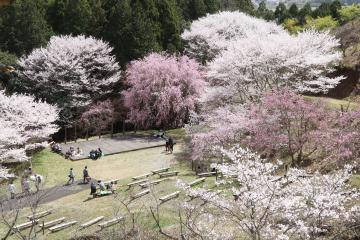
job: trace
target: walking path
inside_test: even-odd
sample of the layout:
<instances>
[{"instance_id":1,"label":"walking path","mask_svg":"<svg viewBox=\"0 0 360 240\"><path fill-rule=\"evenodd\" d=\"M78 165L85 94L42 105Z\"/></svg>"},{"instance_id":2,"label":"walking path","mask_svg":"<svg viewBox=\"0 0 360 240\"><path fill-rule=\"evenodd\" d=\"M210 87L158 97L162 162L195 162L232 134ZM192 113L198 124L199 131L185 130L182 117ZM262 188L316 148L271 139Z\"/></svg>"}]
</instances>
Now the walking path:
<instances>
[{"instance_id":1,"label":"walking path","mask_svg":"<svg viewBox=\"0 0 360 240\"><path fill-rule=\"evenodd\" d=\"M42 204L46 203L65 197L69 195L75 194L88 189L90 194L90 184L83 184L81 180L73 182L75 183L70 185L57 186L39 191L40 192L34 193L34 192L29 195L20 197L16 199L10 199L8 200L4 199L0 199L1 204L0 205L2 210L8 211L14 209L18 209L28 207L35 203ZM93 182L97 180L92 179Z\"/></svg>"}]
</instances>

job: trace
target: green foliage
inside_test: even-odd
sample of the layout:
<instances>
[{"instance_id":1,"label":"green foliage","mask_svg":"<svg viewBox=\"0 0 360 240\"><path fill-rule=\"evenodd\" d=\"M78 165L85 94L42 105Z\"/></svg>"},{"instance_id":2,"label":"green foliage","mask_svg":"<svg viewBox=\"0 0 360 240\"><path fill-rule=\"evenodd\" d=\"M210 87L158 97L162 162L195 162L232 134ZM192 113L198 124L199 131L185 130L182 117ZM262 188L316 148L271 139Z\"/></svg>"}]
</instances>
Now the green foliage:
<instances>
[{"instance_id":1,"label":"green foliage","mask_svg":"<svg viewBox=\"0 0 360 240\"><path fill-rule=\"evenodd\" d=\"M350 6L346 6L342 8L339 10L340 18L341 22L344 23L348 22L356 18L356 17L360 17L360 5L358 4L353 4Z\"/></svg>"},{"instance_id":2,"label":"green foliage","mask_svg":"<svg viewBox=\"0 0 360 240\"><path fill-rule=\"evenodd\" d=\"M72 34L76 35L83 34L87 34L91 35L98 36L102 26L105 21L105 14L100 0L55 0L50 6L48 12L48 20L52 26L55 32L61 34Z\"/></svg>"},{"instance_id":3,"label":"green foliage","mask_svg":"<svg viewBox=\"0 0 360 240\"><path fill-rule=\"evenodd\" d=\"M163 49L166 49L174 53L176 50L181 48L181 41L180 36L181 32L180 19L179 13L177 11L176 4L174 0L162 0L157 2L157 6L159 13L159 22L161 26L160 42Z\"/></svg>"},{"instance_id":4,"label":"green foliage","mask_svg":"<svg viewBox=\"0 0 360 240\"><path fill-rule=\"evenodd\" d=\"M299 12L297 5L294 3L290 6L289 11L289 16L292 18L296 18L298 16Z\"/></svg>"},{"instance_id":5,"label":"green foliage","mask_svg":"<svg viewBox=\"0 0 360 240\"><path fill-rule=\"evenodd\" d=\"M275 19L274 12L270 10L266 7L266 3L265 1L261 1L257 10L256 11L255 15L258 17L262 18L269 21Z\"/></svg>"},{"instance_id":6,"label":"green foliage","mask_svg":"<svg viewBox=\"0 0 360 240\"><path fill-rule=\"evenodd\" d=\"M255 9L253 4L251 0L236 0L237 9L242 12L247 13L251 15L253 14Z\"/></svg>"},{"instance_id":7,"label":"green foliage","mask_svg":"<svg viewBox=\"0 0 360 240\"><path fill-rule=\"evenodd\" d=\"M326 2L322 3L321 3L319 7L315 10L313 12L312 17L315 18L328 16L332 14L331 7L332 6L328 3L324 3Z\"/></svg>"},{"instance_id":8,"label":"green foliage","mask_svg":"<svg viewBox=\"0 0 360 240\"><path fill-rule=\"evenodd\" d=\"M274 15L275 13L275 19L276 17L277 21L279 24L284 22L286 18L290 17L289 16L289 13L284 3L282 2L280 2L276 8Z\"/></svg>"},{"instance_id":9,"label":"green foliage","mask_svg":"<svg viewBox=\"0 0 360 240\"><path fill-rule=\"evenodd\" d=\"M335 19L339 19L340 15L339 11L341 8L341 2L339 0L335 0L331 3L330 8L331 12L331 16Z\"/></svg>"},{"instance_id":10,"label":"green foliage","mask_svg":"<svg viewBox=\"0 0 360 240\"><path fill-rule=\"evenodd\" d=\"M0 50L0 66L3 65L8 66L12 66L16 65L17 59L17 57L13 54L6 52Z\"/></svg>"},{"instance_id":11,"label":"green foliage","mask_svg":"<svg viewBox=\"0 0 360 240\"><path fill-rule=\"evenodd\" d=\"M335 28L337 25L338 27L338 21L337 21L330 16L324 16L326 17L321 17L314 19L310 17L307 18L307 22L305 26L305 28L313 28L317 30L329 30Z\"/></svg>"},{"instance_id":12,"label":"green foliage","mask_svg":"<svg viewBox=\"0 0 360 240\"><path fill-rule=\"evenodd\" d=\"M1 16L0 31L0 45L2 50L6 50L19 56L29 53L32 49L40 46L46 43L52 34L52 31L50 27L47 23L45 17L46 7L43 0L18 0L7 6L0 9Z\"/></svg>"},{"instance_id":13,"label":"green foliage","mask_svg":"<svg viewBox=\"0 0 360 240\"><path fill-rule=\"evenodd\" d=\"M190 18L193 20L198 19L198 18L206 15L206 6L204 2L204 0L190 0L189 2L189 6Z\"/></svg>"},{"instance_id":14,"label":"green foliage","mask_svg":"<svg viewBox=\"0 0 360 240\"><path fill-rule=\"evenodd\" d=\"M303 29L299 24L298 26L298 20L295 18L289 18L285 20L283 24L282 24L284 28L290 32L291 34L295 34Z\"/></svg>"},{"instance_id":15,"label":"green foliage","mask_svg":"<svg viewBox=\"0 0 360 240\"><path fill-rule=\"evenodd\" d=\"M312 15L312 11L310 3L306 3L303 7L299 12L298 16L298 20L300 25L304 25L306 22L306 18L307 16L311 16Z\"/></svg>"}]
</instances>

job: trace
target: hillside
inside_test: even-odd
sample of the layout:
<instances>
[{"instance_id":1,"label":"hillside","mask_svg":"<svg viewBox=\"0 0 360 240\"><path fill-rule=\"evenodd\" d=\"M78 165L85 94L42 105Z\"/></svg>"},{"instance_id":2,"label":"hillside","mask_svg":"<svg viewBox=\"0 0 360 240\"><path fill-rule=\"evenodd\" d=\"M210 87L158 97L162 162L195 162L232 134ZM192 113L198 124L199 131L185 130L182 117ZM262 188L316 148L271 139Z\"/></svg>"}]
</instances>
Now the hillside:
<instances>
[{"instance_id":1,"label":"hillside","mask_svg":"<svg viewBox=\"0 0 360 240\"><path fill-rule=\"evenodd\" d=\"M360 86L359 82L360 76L360 18L358 18L345 24L335 29L333 33L339 40L340 38L341 49L343 53L343 59L341 65L341 67L338 72L346 76L348 78L342 82L339 86L329 93L329 96L336 97L346 97L350 95L358 95L360 92Z\"/></svg>"}]
</instances>

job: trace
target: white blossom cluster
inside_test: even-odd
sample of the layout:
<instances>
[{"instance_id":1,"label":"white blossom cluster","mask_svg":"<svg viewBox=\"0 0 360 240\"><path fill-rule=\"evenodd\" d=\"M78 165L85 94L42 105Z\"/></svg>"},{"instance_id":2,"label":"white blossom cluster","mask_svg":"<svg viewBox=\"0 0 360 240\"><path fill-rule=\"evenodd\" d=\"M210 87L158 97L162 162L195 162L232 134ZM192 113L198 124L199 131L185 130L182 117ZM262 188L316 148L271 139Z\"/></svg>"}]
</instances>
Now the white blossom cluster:
<instances>
[{"instance_id":1,"label":"white blossom cluster","mask_svg":"<svg viewBox=\"0 0 360 240\"><path fill-rule=\"evenodd\" d=\"M360 214L358 207L349 207L349 203L359 198L359 189L352 189L346 184L351 175L351 166L346 166L343 170L335 171L331 174L325 175L318 173L308 174L303 170L290 168L284 177L276 174L282 167L282 162L272 163L262 159L256 154L238 146L228 151L223 150L223 154L231 162L214 166L225 176L221 184L225 184L232 191L221 193L201 188L196 189L184 187L190 196L201 199L210 205L221 211L225 222L233 222L233 228L238 229L237 233L252 239L313 239L328 233L329 229L340 223L348 221L354 216ZM187 203L183 206L189 211L194 211L191 204ZM193 224L191 225L201 224L200 220ZM217 211L213 210L206 213L210 214ZM233 199L230 194L235 196L237 200ZM226 231L228 235L232 231ZM228 229L227 225L222 228Z\"/></svg>"},{"instance_id":2,"label":"white blossom cluster","mask_svg":"<svg viewBox=\"0 0 360 240\"><path fill-rule=\"evenodd\" d=\"M0 91L0 110L1 114L0 119L0 145L0 164L3 162L13 162L26 161L27 157L25 152L28 143L40 142L46 139L50 135L57 131L58 127L54 123L58 117L58 108L41 101L35 101L33 97L19 94L6 95L4 91Z\"/></svg>"},{"instance_id":3,"label":"white blossom cluster","mask_svg":"<svg viewBox=\"0 0 360 240\"><path fill-rule=\"evenodd\" d=\"M336 77L328 77L329 73L333 72L333 67L341 58L341 53L336 50L339 45L339 41L327 32L319 32L312 30L301 32L297 35L291 35L280 26L274 23L248 16L239 12L221 12L216 14L208 15L193 22L189 30L185 31L181 37L189 43L188 51L203 60L207 61L209 86L207 99L208 103L217 98L226 102L248 102L258 98L261 93L270 89L281 87L290 87L300 92L325 93L336 86L343 78L342 76Z\"/></svg>"}]
</instances>

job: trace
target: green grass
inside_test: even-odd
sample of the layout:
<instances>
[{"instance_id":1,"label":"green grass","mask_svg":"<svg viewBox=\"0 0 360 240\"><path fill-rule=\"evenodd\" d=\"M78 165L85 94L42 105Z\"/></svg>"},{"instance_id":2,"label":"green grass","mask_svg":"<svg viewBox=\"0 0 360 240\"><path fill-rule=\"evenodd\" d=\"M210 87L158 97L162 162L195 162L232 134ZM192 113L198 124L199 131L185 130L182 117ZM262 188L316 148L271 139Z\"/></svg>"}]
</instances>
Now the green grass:
<instances>
[{"instance_id":1,"label":"green grass","mask_svg":"<svg viewBox=\"0 0 360 240\"><path fill-rule=\"evenodd\" d=\"M40 235L38 239L67 239L72 236L82 234L92 234L99 228L95 225L90 227L83 231L78 230L79 223L80 224L98 216L104 216L108 219L113 217L116 209L120 209L120 213L130 220L129 216L127 216L125 210L114 196L109 196L88 200L89 195L88 190L59 199L50 203L42 205L39 211L52 209L54 213L44 218L46 222L61 217L65 217L69 220L78 220L78 225L52 234L47 231L44 236ZM190 182L197 178L191 170L189 164L182 163L178 163L173 159L175 155L165 155L171 158L164 161L168 164L170 161L171 170L175 170L180 172L178 176L172 177L168 180L160 183L152 188L152 193L144 196L135 200L129 205L131 210L135 212L138 216L138 223L146 229L154 229L156 228L148 207L157 205L155 200L160 197L171 193L178 190L177 181L181 180L185 182ZM160 205L161 224L165 228L172 228L178 221L178 216L177 207L180 203L184 202L187 198L182 192L179 197ZM131 170L131 174L121 180L118 184L117 197L124 200L129 198L129 196L143 190L138 186L128 191L126 184L132 181L131 176L143 174L149 172L149 169L137 166L140 170L136 173ZM206 182L197 186L204 186L211 189L215 186L214 177L206 178ZM29 209L23 209L20 218L19 223L25 222L27 214L29 216ZM42 168L47 169L42 158L37 160L43 163ZM148 157L152 154L148 150L144 150ZM42 156L46 159L49 155L43 152ZM0 223L0 235L4 231ZM158 175L153 175L152 179L158 179ZM159 157L159 153L156 155ZM113 228L119 227L119 225Z\"/></svg>"},{"instance_id":2,"label":"green grass","mask_svg":"<svg viewBox=\"0 0 360 240\"><path fill-rule=\"evenodd\" d=\"M360 189L360 175L355 175L351 177L350 182L350 183L352 186Z\"/></svg>"},{"instance_id":3,"label":"green grass","mask_svg":"<svg viewBox=\"0 0 360 240\"><path fill-rule=\"evenodd\" d=\"M332 98L322 97L304 96L305 99L313 101L318 100L322 100L326 103L328 107L341 110L341 108L346 109L349 107L350 110L354 110L358 109L359 105L357 103L345 100L336 99Z\"/></svg>"}]
</instances>

